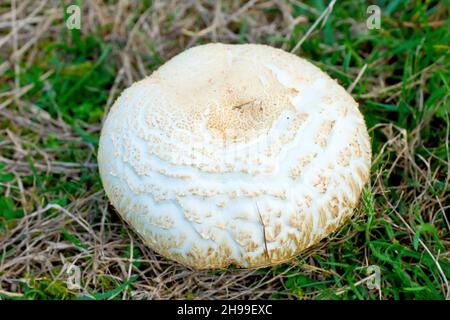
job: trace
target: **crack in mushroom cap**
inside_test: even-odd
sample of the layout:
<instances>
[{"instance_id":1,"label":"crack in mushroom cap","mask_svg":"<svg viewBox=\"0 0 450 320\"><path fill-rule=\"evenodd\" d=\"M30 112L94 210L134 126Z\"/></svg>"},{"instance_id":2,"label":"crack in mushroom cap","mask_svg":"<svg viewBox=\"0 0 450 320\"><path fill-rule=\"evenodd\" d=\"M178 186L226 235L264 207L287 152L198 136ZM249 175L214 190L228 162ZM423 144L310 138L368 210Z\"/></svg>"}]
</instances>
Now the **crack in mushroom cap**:
<instances>
[{"instance_id":1,"label":"crack in mushroom cap","mask_svg":"<svg viewBox=\"0 0 450 320\"><path fill-rule=\"evenodd\" d=\"M336 230L351 214L369 177L371 157L370 142L365 124L356 102L335 80L307 61L284 51L263 45L228 45L216 43L194 47L172 58L150 76L134 84L123 92L111 108L102 130L98 155L100 175L108 197L121 216L133 227L147 245L162 255L194 268L221 268L231 264L246 268L272 265L288 260Z\"/></svg>"}]
</instances>

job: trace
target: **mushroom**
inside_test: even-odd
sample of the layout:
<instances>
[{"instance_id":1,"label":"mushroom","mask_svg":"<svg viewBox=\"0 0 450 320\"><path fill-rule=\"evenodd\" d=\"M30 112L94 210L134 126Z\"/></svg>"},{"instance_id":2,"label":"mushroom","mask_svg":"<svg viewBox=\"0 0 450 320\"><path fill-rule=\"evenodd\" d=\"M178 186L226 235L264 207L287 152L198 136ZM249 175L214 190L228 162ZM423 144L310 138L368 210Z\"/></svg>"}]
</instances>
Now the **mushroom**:
<instances>
[{"instance_id":1,"label":"mushroom","mask_svg":"<svg viewBox=\"0 0 450 320\"><path fill-rule=\"evenodd\" d=\"M222 268L232 264L246 269L272 265L287 261L326 237L344 223L351 215L369 178L371 155L371 146L365 123L356 102L338 83L312 64L292 54L264 45L231 45L216 43L191 48L172 58L150 76L135 83L123 92L111 108L102 129L98 154L99 171L107 196L122 218L131 226L147 245L163 256L197 269Z\"/></svg>"}]
</instances>

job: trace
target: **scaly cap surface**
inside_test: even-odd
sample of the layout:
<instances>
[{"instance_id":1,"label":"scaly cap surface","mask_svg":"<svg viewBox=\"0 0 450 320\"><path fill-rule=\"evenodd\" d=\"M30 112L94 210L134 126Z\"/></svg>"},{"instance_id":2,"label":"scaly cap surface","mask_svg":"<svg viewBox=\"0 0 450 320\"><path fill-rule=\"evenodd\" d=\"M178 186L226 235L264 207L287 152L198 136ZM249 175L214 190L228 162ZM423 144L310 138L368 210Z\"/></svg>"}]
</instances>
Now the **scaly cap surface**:
<instances>
[{"instance_id":1,"label":"scaly cap surface","mask_svg":"<svg viewBox=\"0 0 450 320\"><path fill-rule=\"evenodd\" d=\"M171 59L151 75L125 90L112 107L102 130L98 155L99 169L105 190L111 202L120 214L155 251L171 259L196 268L222 268L232 263L240 267L251 268L275 264L288 260L334 231L350 216L369 177L371 156L369 139L364 121L353 98L338 84L322 71L307 61L278 49L262 45L241 45L207 44L189 49Z\"/></svg>"}]
</instances>

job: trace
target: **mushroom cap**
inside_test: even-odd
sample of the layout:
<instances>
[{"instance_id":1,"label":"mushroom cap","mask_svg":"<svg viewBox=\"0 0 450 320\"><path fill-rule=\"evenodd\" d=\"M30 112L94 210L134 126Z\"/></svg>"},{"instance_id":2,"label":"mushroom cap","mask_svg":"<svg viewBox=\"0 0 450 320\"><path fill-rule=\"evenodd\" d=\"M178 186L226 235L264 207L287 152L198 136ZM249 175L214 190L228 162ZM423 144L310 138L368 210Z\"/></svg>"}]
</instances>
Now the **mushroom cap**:
<instances>
[{"instance_id":1,"label":"mushroom cap","mask_svg":"<svg viewBox=\"0 0 450 320\"><path fill-rule=\"evenodd\" d=\"M119 213L141 237L145 243L161 255L197 269L226 267L230 264L246 268L274 265L288 260L333 232L350 216L357 205L363 188L369 178L371 157L370 142L364 120L354 99L338 83L312 64L290 53L264 45L229 45L217 43L191 48L172 58L150 76L135 83L123 92L112 107L103 126L98 154L100 175L108 198Z\"/></svg>"}]
</instances>

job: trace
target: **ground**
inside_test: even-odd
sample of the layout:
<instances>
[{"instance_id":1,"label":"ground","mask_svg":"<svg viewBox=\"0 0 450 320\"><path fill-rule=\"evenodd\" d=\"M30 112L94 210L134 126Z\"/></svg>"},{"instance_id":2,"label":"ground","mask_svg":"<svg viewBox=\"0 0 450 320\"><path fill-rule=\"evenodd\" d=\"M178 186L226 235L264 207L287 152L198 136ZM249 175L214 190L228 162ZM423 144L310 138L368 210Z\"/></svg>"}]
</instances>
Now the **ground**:
<instances>
[{"instance_id":1,"label":"ground","mask_svg":"<svg viewBox=\"0 0 450 320\"><path fill-rule=\"evenodd\" d=\"M14 0L0 3L0 299L215 299L219 298L328 299L450 299L448 279L450 275L450 229L448 213L450 206L449 136L450 132L449 97L449 10L443 1L309 1L304 4L297 0L225 1L50 1ZM96 155L102 120L118 94L133 82L149 74L168 59L187 48L212 41L231 43L265 43L305 57L330 75L351 92L358 103L367 123L372 141L373 162L371 178L353 218L340 230L288 264L249 271L232 268L213 271L195 271L165 259L146 247L120 219L105 197L97 170ZM72 14L65 10L71 3L81 6L80 30L69 30L65 21ZM377 4L381 10L380 28L367 28L366 21L374 11L366 12L369 4Z\"/></svg>"}]
</instances>

